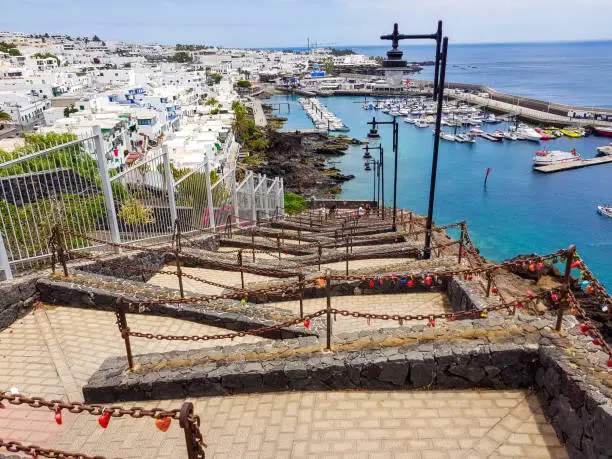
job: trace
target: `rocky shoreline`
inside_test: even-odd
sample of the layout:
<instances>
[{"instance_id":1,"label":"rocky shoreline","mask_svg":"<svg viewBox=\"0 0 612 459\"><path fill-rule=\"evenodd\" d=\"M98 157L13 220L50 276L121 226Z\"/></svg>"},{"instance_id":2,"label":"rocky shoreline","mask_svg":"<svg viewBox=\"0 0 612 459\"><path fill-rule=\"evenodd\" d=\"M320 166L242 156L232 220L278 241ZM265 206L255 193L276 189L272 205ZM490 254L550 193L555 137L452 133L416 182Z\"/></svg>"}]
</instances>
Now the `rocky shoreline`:
<instances>
[{"instance_id":1,"label":"rocky shoreline","mask_svg":"<svg viewBox=\"0 0 612 459\"><path fill-rule=\"evenodd\" d=\"M329 166L325 163L328 158L340 156L345 154L350 145L360 144L360 141L346 137L338 137L320 133L308 133L280 132L269 128L268 134L269 146L263 153L263 161L259 164L250 168L256 172L274 176L278 176L284 178L285 191L299 194L305 197L329 198L339 194L343 183L354 178L355 176L342 174L339 170Z\"/></svg>"}]
</instances>

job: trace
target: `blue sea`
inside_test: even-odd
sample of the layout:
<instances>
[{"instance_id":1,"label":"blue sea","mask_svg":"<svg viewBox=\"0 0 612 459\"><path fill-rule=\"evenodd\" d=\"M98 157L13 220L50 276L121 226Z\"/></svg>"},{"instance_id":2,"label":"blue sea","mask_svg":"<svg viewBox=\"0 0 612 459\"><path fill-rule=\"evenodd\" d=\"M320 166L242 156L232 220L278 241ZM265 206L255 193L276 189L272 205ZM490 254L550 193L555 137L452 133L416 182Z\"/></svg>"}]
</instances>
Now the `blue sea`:
<instances>
[{"instance_id":1,"label":"blue sea","mask_svg":"<svg viewBox=\"0 0 612 459\"><path fill-rule=\"evenodd\" d=\"M575 149L584 157L596 156L596 147L610 143L610 138L591 136L583 139L561 138L538 144L522 141L495 143L480 138L475 145L441 142L434 218L437 224L447 224L465 219L474 241L485 257L499 261L524 253L545 253L574 244L594 272L608 287L612 286L612 220L596 214L596 204L612 203L612 164L549 174L532 172L532 159L537 149ZM453 81L487 84L495 89L573 104L612 106L612 42L600 43L540 45L492 45L456 46L448 72ZM425 214L427 210L433 141L432 130L419 128L400 120L399 144L398 205ZM363 97L329 97L322 100L350 129L349 136L364 139L373 113L380 121L392 119L387 115L362 109ZM373 172L364 171L361 147L351 147L336 165L344 174L353 174L357 177L343 186L342 197L349 199L373 199ZM313 127L294 96L278 95L272 100L291 102L291 113L280 113L289 118L284 130ZM393 167L390 127L381 127L382 142L385 147L386 205L392 205ZM478 72L464 71L452 66L455 62L478 67ZM492 170L486 189L483 184L486 171L489 166ZM506 129L507 125L497 124L490 129ZM424 60L423 54L409 60Z\"/></svg>"}]
</instances>

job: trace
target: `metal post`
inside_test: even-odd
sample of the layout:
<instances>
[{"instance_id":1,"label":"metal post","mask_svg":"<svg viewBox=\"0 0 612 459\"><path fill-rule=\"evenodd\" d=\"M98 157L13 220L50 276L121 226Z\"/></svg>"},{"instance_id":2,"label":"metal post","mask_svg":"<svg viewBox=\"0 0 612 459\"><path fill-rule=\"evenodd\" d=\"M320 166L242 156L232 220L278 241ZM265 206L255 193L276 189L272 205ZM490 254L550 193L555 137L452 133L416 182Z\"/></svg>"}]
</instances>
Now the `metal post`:
<instances>
[{"instance_id":1,"label":"metal post","mask_svg":"<svg viewBox=\"0 0 612 459\"><path fill-rule=\"evenodd\" d=\"M461 264L464 247L465 231L465 221L461 221L461 227L460 242L459 246L458 263Z\"/></svg>"},{"instance_id":2,"label":"metal post","mask_svg":"<svg viewBox=\"0 0 612 459\"><path fill-rule=\"evenodd\" d=\"M564 305L569 302L569 297L571 274L571 266L573 262L574 256L576 252L576 245L571 245L566 252L566 264L564 276L562 289L563 297L558 309L557 318L555 330L560 332L562 323L564 310Z\"/></svg>"},{"instance_id":3,"label":"metal post","mask_svg":"<svg viewBox=\"0 0 612 459\"><path fill-rule=\"evenodd\" d=\"M166 188L168 196L170 214L172 223L173 222L177 221L177 213L175 197L174 190L174 178L171 171L170 164L168 148L166 144L162 144L163 159L164 163L165 178Z\"/></svg>"},{"instance_id":4,"label":"metal post","mask_svg":"<svg viewBox=\"0 0 612 459\"><path fill-rule=\"evenodd\" d=\"M299 279L300 291L299 306L300 304L300 318L303 318L304 314L303 309L304 289L304 276L303 274L299 274L298 279Z\"/></svg>"},{"instance_id":5,"label":"metal post","mask_svg":"<svg viewBox=\"0 0 612 459\"><path fill-rule=\"evenodd\" d=\"M253 263L255 263L255 238L254 229L251 229L251 235L252 251L252 255Z\"/></svg>"},{"instance_id":6,"label":"metal post","mask_svg":"<svg viewBox=\"0 0 612 459\"><path fill-rule=\"evenodd\" d=\"M298 246L301 246L301 231L298 227L297 232L298 242Z\"/></svg>"},{"instance_id":7,"label":"metal post","mask_svg":"<svg viewBox=\"0 0 612 459\"><path fill-rule=\"evenodd\" d=\"M243 262L243 251L244 250L240 249L237 256L238 256L238 263L240 267L241 281L241 286L243 290L245 287L244 279Z\"/></svg>"},{"instance_id":8,"label":"metal post","mask_svg":"<svg viewBox=\"0 0 612 459\"><path fill-rule=\"evenodd\" d=\"M179 425L184 430L186 445L188 459L197 459L200 457L199 450L197 439L194 437L192 429L192 422L191 418L194 412L194 405L190 402L184 402L179 415Z\"/></svg>"},{"instance_id":9,"label":"metal post","mask_svg":"<svg viewBox=\"0 0 612 459\"><path fill-rule=\"evenodd\" d=\"M277 243L278 255L280 261L281 259L281 245L280 236L277 236Z\"/></svg>"},{"instance_id":10,"label":"metal post","mask_svg":"<svg viewBox=\"0 0 612 459\"><path fill-rule=\"evenodd\" d=\"M105 143L100 126L94 126L93 130L94 134L94 144L96 153L98 170L101 182L101 187L104 198L106 211L111 238L111 242L117 243L121 242L116 212L106 160ZM119 248L115 248L115 252L119 252Z\"/></svg>"},{"instance_id":11,"label":"metal post","mask_svg":"<svg viewBox=\"0 0 612 459\"><path fill-rule=\"evenodd\" d=\"M4 243L2 234L0 232L0 270L4 272L2 280L9 280L13 279L12 271L10 265L8 257ZM52 254L52 258L56 255ZM55 265L53 262L53 268Z\"/></svg>"},{"instance_id":12,"label":"metal post","mask_svg":"<svg viewBox=\"0 0 612 459\"><path fill-rule=\"evenodd\" d=\"M175 245L174 250L176 265L176 272L178 279L179 289L181 298L184 298L184 293L182 275L181 259L180 255L181 251L181 238L180 229L177 221L175 221Z\"/></svg>"},{"instance_id":13,"label":"metal post","mask_svg":"<svg viewBox=\"0 0 612 459\"><path fill-rule=\"evenodd\" d=\"M440 66L440 49L442 38L442 21L438 21L438 28L436 34L436 52L434 74L434 85L433 100L436 101L437 99L438 85Z\"/></svg>"},{"instance_id":14,"label":"metal post","mask_svg":"<svg viewBox=\"0 0 612 459\"><path fill-rule=\"evenodd\" d=\"M383 148L381 144L380 149L380 158L382 166L381 165L382 170L381 174L382 180L382 197L381 201L382 209L382 219L385 220L386 213L385 212L385 191L384 170L384 157Z\"/></svg>"},{"instance_id":15,"label":"metal post","mask_svg":"<svg viewBox=\"0 0 612 459\"><path fill-rule=\"evenodd\" d=\"M210 176L210 171L208 159L205 155L205 175L207 198L208 204L209 218L209 222L213 232L215 232L215 224L214 205L212 191Z\"/></svg>"},{"instance_id":16,"label":"metal post","mask_svg":"<svg viewBox=\"0 0 612 459\"><path fill-rule=\"evenodd\" d=\"M346 274L348 277L349 273L349 236L347 236L346 241Z\"/></svg>"},{"instance_id":17,"label":"metal post","mask_svg":"<svg viewBox=\"0 0 612 459\"><path fill-rule=\"evenodd\" d=\"M126 347L126 352L129 370L134 370L134 365L133 358L130 341L130 330L127 324L127 321L125 311L120 298L116 304L116 310L119 328Z\"/></svg>"},{"instance_id":18,"label":"metal post","mask_svg":"<svg viewBox=\"0 0 612 459\"><path fill-rule=\"evenodd\" d=\"M68 277L68 273L66 260L66 256L61 237L58 229L56 229L56 241L57 251L58 257L63 269L64 277Z\"/></svg>"},{"instance_id":19,"label":"metal post","mask_svg":"<svg viewBox=\"0 0 612 459\"><path fill-rule=\"evenodd\" d=\"M326 308L327 328L327 349L331 351L331 335L332 331L331 314L331 296L330 275L329 270L327 270L326 277L326 300L327 304Z\"/></svg>"},{"instance_id":20,"label":"metal post","mask_svg":"<svg viewBox=\"0 0 612 459\"><path fill-rule=\"evenodd\" d=\"M393 203L392 226L392 231L397 231L396 224L397 200L397 187L398 165L398 124L395 116L393 119L393 141L394 163L394 175L393 198Z\"/></svg>"},{"instance_id":21,"label":"metal post","mask_svg":"<svg viewBox=\"0 0 612 459\"><path fill-rule=\"evenodd\" d=\"M488 272L487 275L487 284L486 293L486 297L490 297L491 288L492 280L492 276L490 272Z\"/></svg>"},{"instance_id":22,"label":"metal post","mask_svg":"<svg viewBox=\"0 0 612 459\"><path fill-rule=\"evenodd\" d=\"M433 220L433 216L435 192L440 136L443 97L448 45L448 38L444 37L443 44L439 87L440 86L438 95L435 134L433 152L432 168L430 184L430 193L426 229L428 230L425 235L425 241L424 258L429 259L431 255L431 233Z\"/></svg>"},{"instance_id":23,"label":"metal post","mask_svg":"<svg viewBox=\"0 0 612 459\"><path fill-rule=\"evenodd\" d=\"M321 242L319 241L317 242L318 246L318 266L319 272L321 269L321 265L322 249Z\"/></svg>"}]
</instances>

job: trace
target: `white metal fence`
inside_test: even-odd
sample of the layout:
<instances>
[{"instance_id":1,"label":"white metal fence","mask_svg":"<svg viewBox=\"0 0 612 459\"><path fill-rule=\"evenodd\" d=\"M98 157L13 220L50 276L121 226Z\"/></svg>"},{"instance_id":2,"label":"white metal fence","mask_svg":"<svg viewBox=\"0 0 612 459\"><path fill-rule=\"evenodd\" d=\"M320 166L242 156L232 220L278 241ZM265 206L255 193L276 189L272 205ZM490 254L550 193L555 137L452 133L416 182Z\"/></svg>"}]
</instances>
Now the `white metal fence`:
<instances>
[{"instance_id":1,"label":"white metal fence","mask_svg":"<svg viewBox=\"0 0 612 459\"><path fill-rule=\"evenodd\" d=\"M50 256L49 238L53 227L58 224L70 230L73 235L64 235L64 245L69 250L79 250L102 246L106 242L121 243L153 240L170 236L176 220L184 231L202 231L213 232L224 229L229 225L233 227L248 226L258 221L283 215L283 179L273 179L246 170L243 181L237 184L235 166L211 171L206 157L201 164L189 170L178 170L173 167L167 150L164 146L121 172L109 172L103 135L98 127L91 134L81 138L71 135L58 135L52 145L32 145L14 152L2 154L0 168L0 234L0 278L10 278L12 270L21 270ZM94 242L81 236L101 241Z\"/></svg>"}]
</instances>

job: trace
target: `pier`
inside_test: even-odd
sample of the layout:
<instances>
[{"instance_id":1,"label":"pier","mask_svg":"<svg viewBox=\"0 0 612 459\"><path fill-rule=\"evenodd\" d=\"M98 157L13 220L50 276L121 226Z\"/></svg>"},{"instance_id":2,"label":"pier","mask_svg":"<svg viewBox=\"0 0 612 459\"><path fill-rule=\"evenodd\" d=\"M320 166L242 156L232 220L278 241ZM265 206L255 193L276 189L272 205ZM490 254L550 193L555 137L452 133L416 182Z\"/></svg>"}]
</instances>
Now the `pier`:
<instances>
[{"instance_id":1,"label":"pier","mask_svg":"<svg viewBox=\"0 0 612 459\"><path fill-rule=\"evenodd\" d=\"M565 163L556 164L545 166L534 167L534 171L545 173L553 173L568 170L592 166L609 163L612 163L612 156L604 156L588 159L582 159L582 160Z\"/></svg>"}]
</instances>

